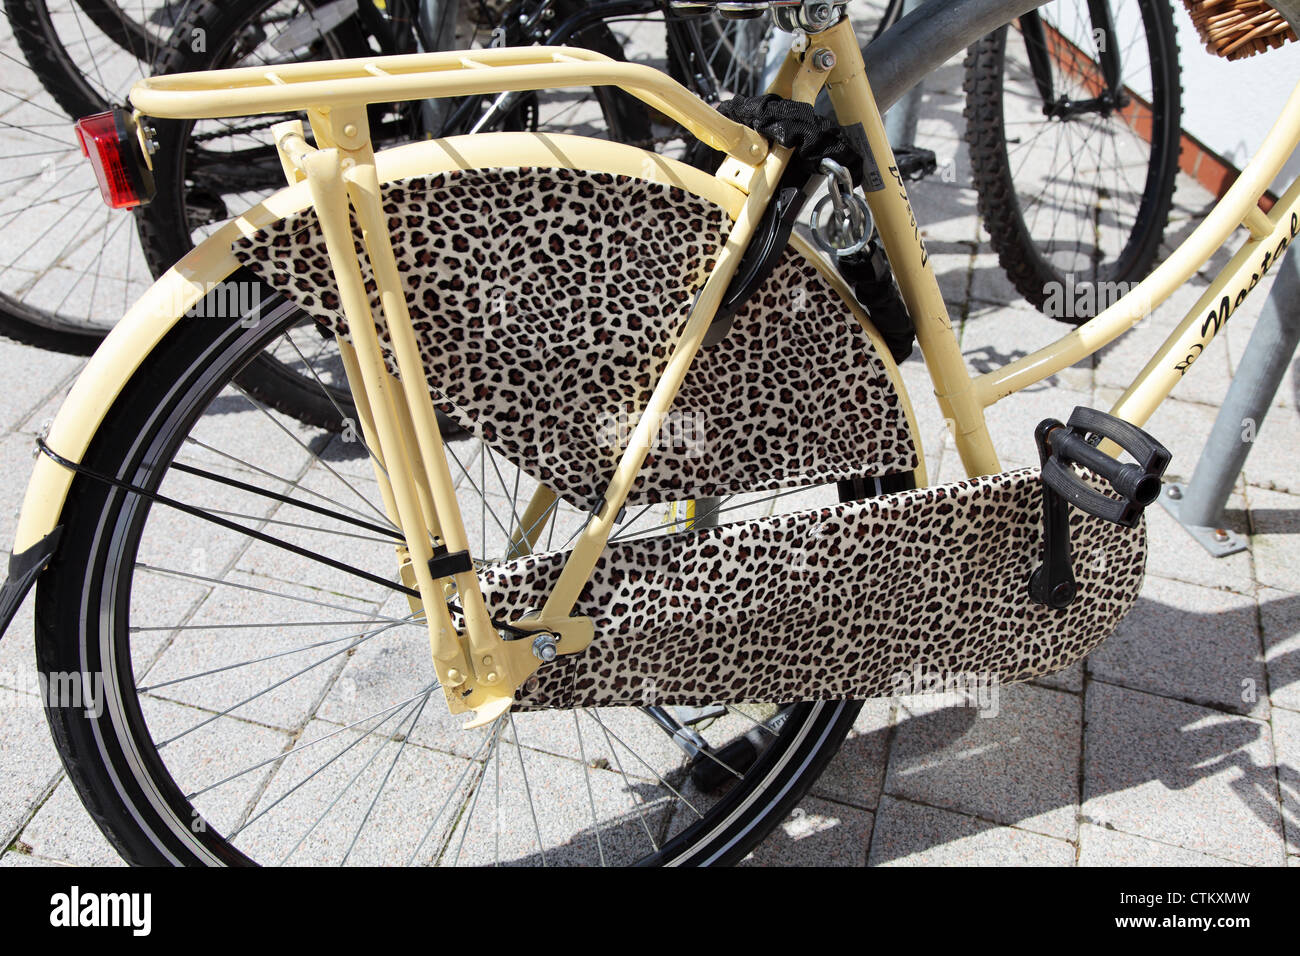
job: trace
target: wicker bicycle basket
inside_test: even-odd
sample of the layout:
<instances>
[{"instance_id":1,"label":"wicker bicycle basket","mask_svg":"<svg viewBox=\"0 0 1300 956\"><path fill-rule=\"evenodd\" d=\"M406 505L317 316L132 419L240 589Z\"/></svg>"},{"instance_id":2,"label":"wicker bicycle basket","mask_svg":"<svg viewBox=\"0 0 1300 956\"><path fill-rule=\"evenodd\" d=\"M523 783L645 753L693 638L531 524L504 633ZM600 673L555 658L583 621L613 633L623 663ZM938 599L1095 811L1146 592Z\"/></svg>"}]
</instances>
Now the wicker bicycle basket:
<instances>
[{"instance_id":1,"label":"wicker bicycle basket","mask_svg":"<svg viewBox=\"0 0 1300 956\"><path fill-rule=\"evenodd\" d=\"M1203 41L1210 52L1231 60L1244 58L1279 47L1289 40L1297 39L1296 34L1283 16L1262 0L1183 0Z\"/></svg>"}]
</instances>

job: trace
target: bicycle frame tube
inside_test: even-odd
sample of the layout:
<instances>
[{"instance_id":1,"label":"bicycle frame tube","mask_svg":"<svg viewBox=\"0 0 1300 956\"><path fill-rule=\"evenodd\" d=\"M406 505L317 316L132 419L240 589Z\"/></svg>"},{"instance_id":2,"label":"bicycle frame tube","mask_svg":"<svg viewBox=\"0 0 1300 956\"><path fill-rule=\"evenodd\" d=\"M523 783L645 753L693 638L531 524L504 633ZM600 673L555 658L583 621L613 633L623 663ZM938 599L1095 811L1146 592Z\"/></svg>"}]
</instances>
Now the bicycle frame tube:
<instances>
[{"instance_id":1,"label":"bicycle frame tube","mask_svg":"<svg viewBox=\"0 0 1300 956\"><path fill-rule=\"evenodd\" d=\"M1264 143L1233 186L1191 234L1148 277L1090 321L1046 347L975 379L976 393L984 407L1045 378L1090 355L1144 319L1209 260L1241 225L1251 232L1248 239L1117 402L1111 412L1140 426L1178 383L1238 306L1288 247L1297 232L1297 218L1300 214L1300 180L1294 181L1268 215L1261 212L1258 203L1300 141L1300 88L1298 84Z\"/></svg>"},{"instance_id":2,"label":"bicycle frame tube","mask_svg":"<svg viewBox=\"0 0 1300 956\"><path fill-rule=\"evenodd\" d=\"M807 51L829 50L834 56L834 65L827 77L826 86L839 123L847 127L860 129L882 178L876 189L867 184L866 197L901 293L916 326L917 338L930 373L939 406L957 442L957 446L968 475L989 474L1001 471L985 422L982 408L962 355L919 226L885 132L882 117L871 90L860 50L850 22L845 18L822 33L808 36Z\"/></svg>"},{"instance_id":3,"label":"bicycle frame tube","mask_svg":"<svg viewBox=\"0 0 1300 956\"><path fill-rule=\"evenodd\" d=\"M808 39L808 50L829 49L836 57L827 84L839 123L850 128L861 123L876 163L886 172L884 188L866 194L904 299L912 315L937 398L969 476L999 471L983 410L1004 397L1036 383L1090 355L1141 321L1206 263L1240 225L1251 231L1249 238L1114 406L1111 413L1140 426L1178 383L1235 310L1300 232L1300 180L1295 181L1267 216L1257 204L1300 141L1300 84L1296 87L1264 144L1235 184L1196 229L1151 275L1089 322L1033 354L974 378L966 367L941 298L918 227L890 149L852 31L843 22ZM1107 442L1102 448L1113 455L1119 451Z\"/></svg>"}]
</instances>

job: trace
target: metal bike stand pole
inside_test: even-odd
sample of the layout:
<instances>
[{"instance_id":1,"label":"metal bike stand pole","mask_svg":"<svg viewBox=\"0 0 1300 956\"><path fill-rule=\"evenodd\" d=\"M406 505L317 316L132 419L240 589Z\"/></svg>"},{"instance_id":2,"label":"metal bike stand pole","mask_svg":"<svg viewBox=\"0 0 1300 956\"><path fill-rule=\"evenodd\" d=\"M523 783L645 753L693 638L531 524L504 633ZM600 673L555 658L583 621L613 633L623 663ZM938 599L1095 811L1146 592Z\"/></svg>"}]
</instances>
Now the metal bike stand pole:
<instances>
[{"instance_id":1,"label":"metal bike stand pole","mask_svg":"<svg viewBox=\"0 0 1300 956\"><path fill-rule=\"evenodd\" d=\"M1300 340L1300 256L1293 254L1283 258L1274 284L1266 299L1257 326L1251 336L1191 480L1186 485L1166 484L1160 498L1162 505L1212 556L1223 557L1246 549L1246 538L1224 527L1224 508Z\"/></svg>"},{"instance_id":2,"label":"metal bike stand pole","mask_svg":"<svg viewBox=\"0 0 1300 956\"><path fill-rule=\"evenodd\" d=\"M885 130L890 143L894 147L901 145L911 146L915 143L920 109L924 91L924 82L920 82L911 87L898 102L887 111L884 118ZM923 4L924 0L904 0L900 16L904 17Z\"/></svg>"}]
</instances>

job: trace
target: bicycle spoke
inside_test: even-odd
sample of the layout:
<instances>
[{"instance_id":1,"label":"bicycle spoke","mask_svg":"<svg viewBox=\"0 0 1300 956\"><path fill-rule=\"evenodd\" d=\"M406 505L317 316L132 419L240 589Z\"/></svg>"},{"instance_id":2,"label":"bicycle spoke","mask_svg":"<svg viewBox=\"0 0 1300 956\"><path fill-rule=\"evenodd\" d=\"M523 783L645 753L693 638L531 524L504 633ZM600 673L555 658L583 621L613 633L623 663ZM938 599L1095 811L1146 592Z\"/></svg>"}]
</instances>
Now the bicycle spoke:
<instances>
[{"instance_id":1,"label":"bicycle spoke","mask_svg":"<svg viewBox=\"0 0 1300 956\"><path fill-rule=\"evenodd\" d=\"M600 863L603 868L607 865L601 836L601 827L596 810L590 774L590 765L586 756L586 752L577 711L572 711L578 739L581 761L583 767L588 799L590 807Z\"/></svg>"}]
</instances>

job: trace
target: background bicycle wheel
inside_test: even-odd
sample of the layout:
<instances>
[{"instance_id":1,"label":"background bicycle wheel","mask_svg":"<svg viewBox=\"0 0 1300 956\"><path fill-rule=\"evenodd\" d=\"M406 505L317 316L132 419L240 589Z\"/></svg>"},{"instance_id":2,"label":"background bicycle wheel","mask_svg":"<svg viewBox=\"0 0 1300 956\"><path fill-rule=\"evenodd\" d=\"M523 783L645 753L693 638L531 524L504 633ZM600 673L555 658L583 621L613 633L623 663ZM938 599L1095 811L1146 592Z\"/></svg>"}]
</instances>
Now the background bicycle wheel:
<instances>
[{"instance_id":1,"label":"background bicycle wheel","mask_svg":"<svg viewBox=\"0 0 1300 956\"><path fill-rule=\"evenodd\" d=\"M44 347L88 355L103 335L152 280L139 252L132 215L107 209L99 200L93 174L76 141L69 109L83 116L124 100L129 87L146 72L142 62L166 34L184 0L144 0L130 7L136 12L127 46L105 33L95 21L112 26L101 14L107 5L93 6L95 18L75 0L8 0L0 48L0 131L0 327L1 334Z\"/></svg>"},{"instance_id":2,"label":"background bicycle wheel","mask_svg":"<svg viewBox=\"0 0 1300 956\"><path fill-rule=\"evenodd\" d=\"M233 26L206 5L190 0L155 0L131 6L132 18L106 0L9 0L6 9L10 39L0 58L4 81L0 97L5 189L0 197L0 333L19 341L76 354L89 354L155 273L185 252L183 229L159 230L154 212L147 256L141 257L134 221L142 214L108 210L98 201L93 176L77 145L70 120L124 101L131 85L148 71L161 49L184 49L188 57L169 56L171 68L204 69L206 50L217 57ZM256 27L238 38L242 58L360 55L380 45L361 36L356 16L340 27L334 5L325 5L321 20L334 29L320 40L287 48L282 37L298 29L311 3L270 4ZM748 92L761 76L748 66L767 46L766 20L734 23L714 17L708 31L719 93ZM611 22L613 52L625 46L631 59L661 68L667 65L663 14L655 13ZM226 194L209 189L197 192L195 233L202 235L206 221L223 218L253 203L275 187L275 182L250 182L251 188ZM600 109L584 107L580 97L546 97L544 125L601 136L608 125ZM528 5L464 3L456 42L463 46L483 45L498 16L517 13ZM652 130L642 122L612 132L615 137L671 152L686 147L680 131L662 123ZM197 132L210 138L209 158L220 158L222 150L247 149L255 138L223 134L222 124L209 124ZM321 422L333 409L307 409L307 418ZM186 36L171 36L177 23ZM266 123L252 123L263 134Z\"/></svg>"}]
</instances>

